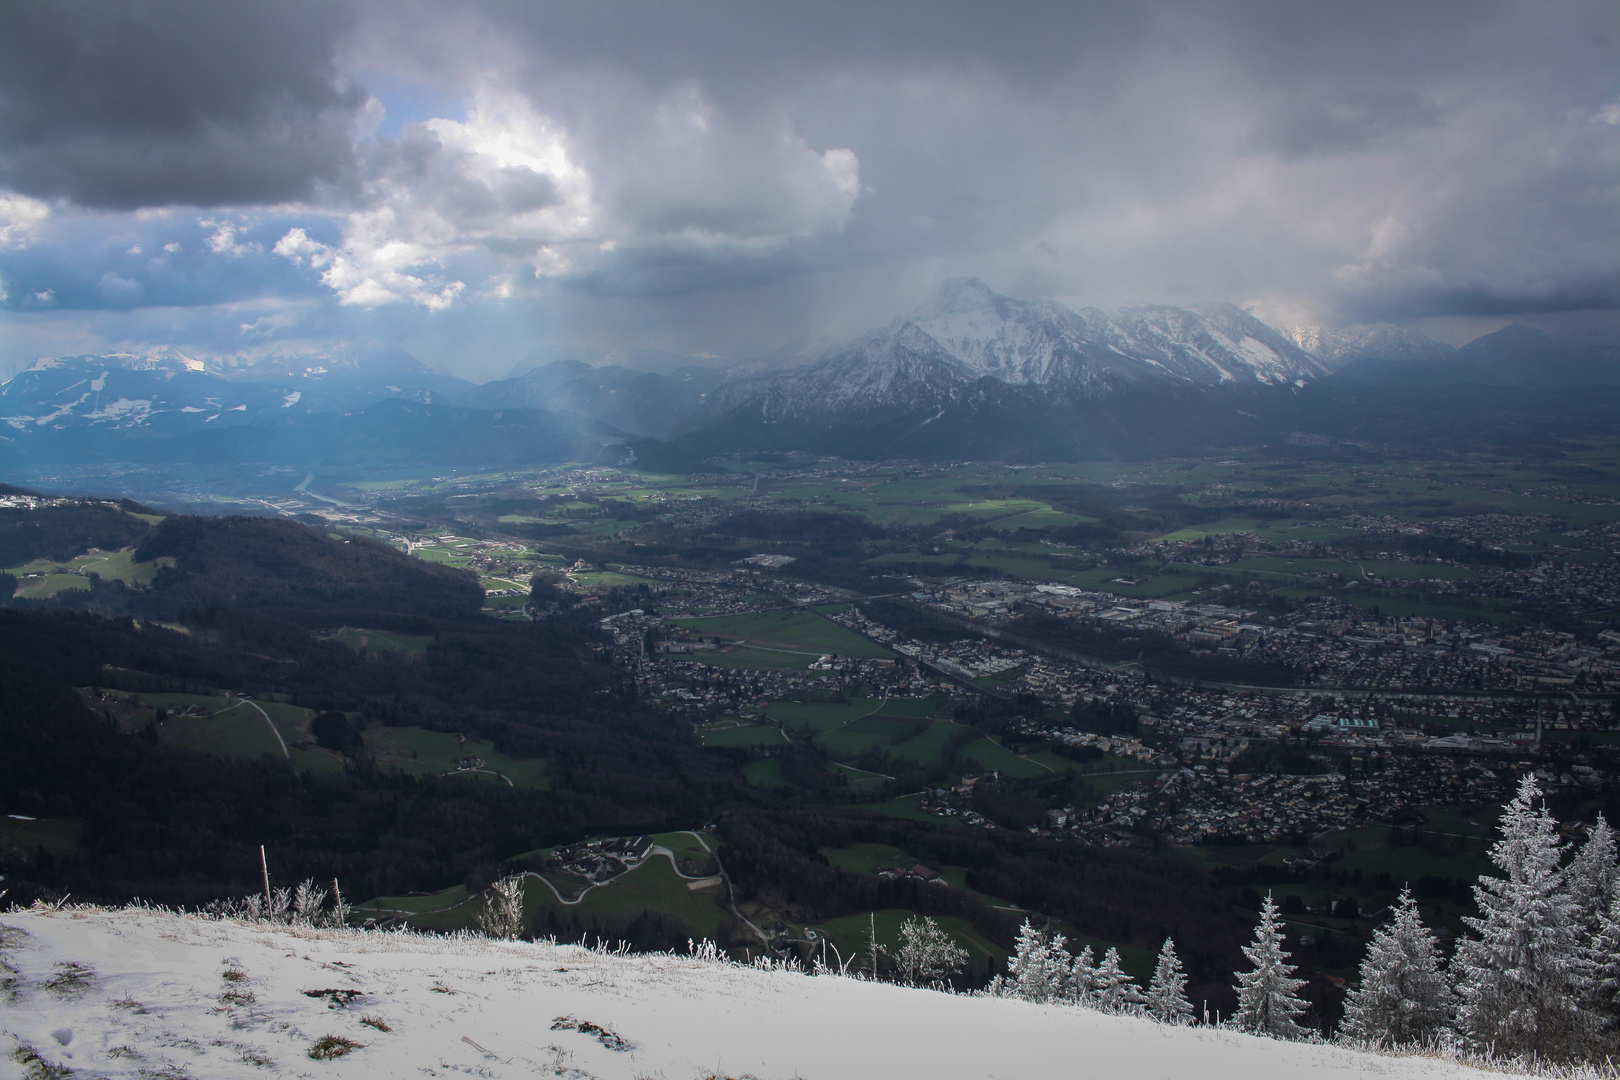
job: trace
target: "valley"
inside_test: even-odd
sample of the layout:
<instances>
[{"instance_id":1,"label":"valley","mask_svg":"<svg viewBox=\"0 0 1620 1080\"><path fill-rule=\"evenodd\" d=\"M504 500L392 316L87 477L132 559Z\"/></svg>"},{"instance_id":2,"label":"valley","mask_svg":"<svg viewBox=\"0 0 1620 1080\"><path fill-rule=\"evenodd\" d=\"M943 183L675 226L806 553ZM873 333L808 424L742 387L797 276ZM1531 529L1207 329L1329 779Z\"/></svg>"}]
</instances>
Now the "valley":
<instances>
[{"instance_id":1,"label":"valley","mask_svg":"<svg viewBox=\"0 0 1620 1080\"><path fill-rule=\"evenodd\" d=\"M1432 924L1457 934L1489 834L1473 825L1531 771L1572 814L1605 807L1620 776L1620 641L1620 444L1569 440L1557 459L1388 455L1376 461L1234 449L1219 457L1034 464L843 460L805 453L720 456L693 474L597 465L381 475L335 473L237 498L327 538L280 569L247 549L220 549L209 530L161 541L169 517L138 507L133 544L15 563L12 611L130 611L175 659L122 664L72 685L120 739L252 770L330 806L302 828L330 833L356 797L378 845L399 845L379 811L405 795L433 817L474 798L485 825L455 824L412 864L374 865L366 847L319 857L358 890L356 916L441 931L472 926L494 875L526 873L525 920L568 941L600 934L651 947L703 936L745 954L858 950L867 921L888 941L907 912L932 915L973 957L971 980L998 971L1020 918L1043 913L1074 940L1116 947L1139 978L1160 928L1174 928L1194 976L1211 996L1264 886L1289 899L1291 946L1310 971L1318 1014L1329 1019L1376 914L1419 868L1418 898ZM615 820L661 838L701 836L728 874L726 888L696 887L664 856L593 881L547 865L558 846L634 833ZM38 786L12 809L23 880L96 864L105 827ZM436 584L404 594L348 579L345 600L308 590L347 541L434 575ZM284 609L277 637L200 612L229 583ZM535 692L499 656L533 667L534 647L594 669L585 685ZM678 798L579 798L611 771L633 786L684 776ZM247 659L182 675L225 633ZM92 505L15 496L18 514L91 514ZM563 701L594 697L593 721L556 726ZM1203 898L1197 911L1151 898L1170 882ZM307 840L276 855L291 874L316 852Z\"/></svg>"}]
</instances>

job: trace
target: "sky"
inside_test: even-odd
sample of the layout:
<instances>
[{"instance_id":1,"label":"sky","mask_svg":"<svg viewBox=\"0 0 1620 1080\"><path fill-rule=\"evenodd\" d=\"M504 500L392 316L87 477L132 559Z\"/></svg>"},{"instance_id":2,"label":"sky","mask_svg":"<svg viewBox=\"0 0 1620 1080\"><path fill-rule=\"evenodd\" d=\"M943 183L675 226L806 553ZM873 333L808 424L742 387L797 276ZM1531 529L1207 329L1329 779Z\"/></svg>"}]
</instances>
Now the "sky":
<instances>
[{"instance_id":1,"label":"sky","mask_svg":"<svg viewBox=\"0 0 1620 1080\"><path fill-rule=\"evenodd\" d=\"M1608 1L1054 3L624 0L569 2L0 0L0 346L0 376L43 356L168 346L230 364L380 339L454 374L483 381L538 359L634 360L659 352L736 359L845 339L917 305L947 277L976 275L1003 292L1082 305L1236 303L1277 326L1407 323L1456 344L1515 320L1575 331L1616 333L1620 306L1620 6Z\"/></svg>"}]
</instances>

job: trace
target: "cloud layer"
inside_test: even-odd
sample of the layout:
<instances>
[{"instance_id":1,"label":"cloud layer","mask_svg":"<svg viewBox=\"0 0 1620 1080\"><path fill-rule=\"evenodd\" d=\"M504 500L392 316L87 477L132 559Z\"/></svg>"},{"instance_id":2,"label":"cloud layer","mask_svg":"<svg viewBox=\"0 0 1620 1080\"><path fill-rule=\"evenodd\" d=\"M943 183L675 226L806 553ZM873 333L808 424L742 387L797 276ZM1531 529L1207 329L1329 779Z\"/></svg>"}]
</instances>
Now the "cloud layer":
<instances>
[{"instance_id":1,"label":"cloud layer","mask_svg":"<svg viewBox=\"0 0 1620 1080\"><path fill-rule=\"evenodd\" d=\"M468 3L49 3L11 0L0 52L0 318L26 330L0 366L14 366L43 340L163 334L224 353L364 334L385 336L470 376L495 374L534 349L583 355L643 348L743 355L882 322L948 274L975 273L1008 290L1084 303L1237 301L1276 321L1493 320L1620 308L1620 13L1606 2L1307 5L1252 2L985 5L973 3Z\"/></svg>"}]
</instances>

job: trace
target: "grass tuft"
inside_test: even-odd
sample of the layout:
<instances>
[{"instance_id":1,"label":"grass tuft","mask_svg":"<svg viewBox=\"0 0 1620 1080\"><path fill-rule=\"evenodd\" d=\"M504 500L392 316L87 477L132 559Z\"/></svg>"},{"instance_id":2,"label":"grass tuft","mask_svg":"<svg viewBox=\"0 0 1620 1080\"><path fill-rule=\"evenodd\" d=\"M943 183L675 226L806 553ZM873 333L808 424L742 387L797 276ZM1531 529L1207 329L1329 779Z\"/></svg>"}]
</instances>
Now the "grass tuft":
<instances>
[{"instance_id":1,"label":"grass tuft","mask_svg":"<svg viewBox=\"0 0 1620 1080\"><path fill-rule=\"evenodd\" d=\"M365 1045L341 1036L327 1035L315 1041L308 1051L308 1057L315 1060L332 1060L346 1055L364 1047Z\"/></svg>"}]
</instances>

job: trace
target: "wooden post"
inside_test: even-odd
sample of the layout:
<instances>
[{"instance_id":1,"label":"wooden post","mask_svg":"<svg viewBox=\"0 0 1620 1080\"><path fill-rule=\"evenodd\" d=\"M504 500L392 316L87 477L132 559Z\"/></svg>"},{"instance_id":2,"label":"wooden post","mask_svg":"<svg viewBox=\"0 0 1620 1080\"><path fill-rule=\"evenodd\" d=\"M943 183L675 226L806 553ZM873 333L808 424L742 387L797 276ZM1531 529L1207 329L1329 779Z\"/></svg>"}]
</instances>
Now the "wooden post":
<instances>
[{"instance_id":1,"label":"wooden post","mask_svg":"<svg viewBox=\"0 0 1620 1080\"><path fill-rule=\"evenodd\" d=\"M261 844L261 866L263 877L263 883L265 896L266 912L266 916L268 917L271 905L271 892L267 864L267 860L265 846Z\"/></svg>"}]
</instances>

